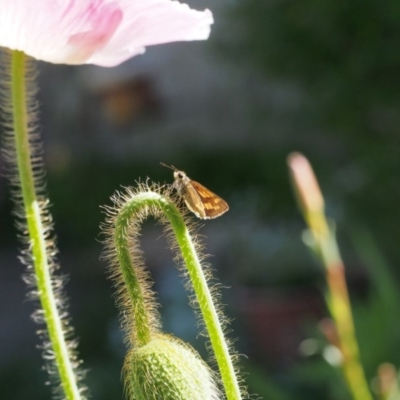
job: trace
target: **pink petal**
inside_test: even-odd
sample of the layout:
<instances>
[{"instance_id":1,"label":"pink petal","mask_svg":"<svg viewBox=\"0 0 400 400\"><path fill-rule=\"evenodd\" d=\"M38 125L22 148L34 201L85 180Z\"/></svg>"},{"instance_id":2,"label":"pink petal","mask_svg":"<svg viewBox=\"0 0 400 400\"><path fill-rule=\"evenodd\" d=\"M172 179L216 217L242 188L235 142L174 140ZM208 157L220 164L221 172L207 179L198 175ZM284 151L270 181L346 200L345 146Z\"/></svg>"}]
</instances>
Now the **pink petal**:
<instances>
[{"instance_id":1,"label":"pink petal","mask_svg":"<svg viewBox=\"0 0 400 400\"><path fill-rule=\"evenodd\" d=\"M95 64L105 66L116 65L133 56L144 52L146 46L177 41L200 40L208 38L213 20L211 12L207 10L202 12L190 9L187 5L171 0L0 0L0 46L22 51L38 59L55 63L76 64Z\"/></svg>"}]
</instances>

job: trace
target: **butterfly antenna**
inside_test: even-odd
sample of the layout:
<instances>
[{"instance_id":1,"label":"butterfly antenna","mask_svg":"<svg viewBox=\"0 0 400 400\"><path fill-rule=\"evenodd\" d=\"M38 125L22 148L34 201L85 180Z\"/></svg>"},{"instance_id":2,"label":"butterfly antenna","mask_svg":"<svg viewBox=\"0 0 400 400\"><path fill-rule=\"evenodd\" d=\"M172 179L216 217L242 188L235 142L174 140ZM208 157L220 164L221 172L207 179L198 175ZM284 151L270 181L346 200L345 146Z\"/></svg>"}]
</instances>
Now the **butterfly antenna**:
<instances>
[{"instance_id":1,"label":"butterfly antenna","mask_svg":"<svg viewBox=\"0 0 400 400\"><path fill-rule=\"evenodd\" d=\"M176 167L167 165L165 163L161 162L160 162L161 165L166 167L175 171L179 171L178 170Z\"/></svg>"}]
</instances>

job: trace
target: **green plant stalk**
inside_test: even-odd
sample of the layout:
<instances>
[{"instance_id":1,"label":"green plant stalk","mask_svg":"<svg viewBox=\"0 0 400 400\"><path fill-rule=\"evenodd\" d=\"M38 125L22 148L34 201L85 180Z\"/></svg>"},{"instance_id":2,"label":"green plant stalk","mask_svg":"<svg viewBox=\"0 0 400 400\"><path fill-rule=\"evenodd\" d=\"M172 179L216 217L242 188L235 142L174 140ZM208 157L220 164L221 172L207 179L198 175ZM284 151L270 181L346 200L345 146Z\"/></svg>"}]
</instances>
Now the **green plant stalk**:
<instances>
[{"instance_id":1,"label":"green plant stalk","mask_svg":"<svg viewBox=\"0 0 400 400\"><path fill-rule=\"evenodd\" d=\"M142 344L147 343L150 337L150 329L139 325L143 324L147 326L149 318L146 314L144 304L138 306L137 302L143 302L143 294L137 285L138 279L134 275L131 258L129 252L127 233L128 220L134 216L143 207L156 207L162 210L171 224L183 258L187 268L211 342L219 368L226 395L228 400L241 400L241 393L231 357L229 351L211 294L192 240L184 221L177 207L170 201L158 193L151 192L137 194L124 205L117 218L114 241L116 245L118 258L122 269L125 282L132 302L136 302L135 309L142 309L144 316L140 316L138 312L134 313L137 319L134 325L138 331L136 335Z\"/></svg>"},{"instance_id":2,"label":"green plant stalk","mask_svg":"<svg viewBox=\"0 0 400 400\"><path fill-rule=\"evenodd\" d=\"M147 345L151 340L152 333L151 320L151 316L146 305L145 296L135 269L134 261L132 260L129 243L129 224L131 219L139 212L142 207L158 205L160 195L153 193L141 193L132 198L129 202L125 203L119 213L115 223L114 241L118 259L122 274L134 312L132 316L136 322L132 325L135 330L136 346L141 347Z\"/></svg>"},{"instance_id":3,"label":"green plant stalk","mask_svg":"<svg viewBox=\"0 0 400 400\"><path fill-rule=\"evenodd\" d=\"M48 332L65 397L69 400L75 400L81 398L69 354L60 316L56 304L56 299L52 289L52 285L46 248L46 242L34 181L31 160L31 150L29 144L28 117L26 97L27 93L25 81L26 55L19 51L12 51L12 90L13 126L15 138L15 144L17 159L17 164L24 208L30 241L30 246L40 302L43 310Z\"/></svg>"},{"instance_id":4,"label":"green plant stalk","mask_svg":"<svg viewBox=\"0 0 400 400\"><path fill-rule=\"evenodd\" d=\"M326 270L326 276L328 289L327 298L327 302L338 333L343 359L342 369L349 388L355 400L373 400L360 360L358 344L356 338L354 325L349 297L345 278L344 265L340 255L335 236L326 220L323 211L313 213L305 211L305 218L310 228L316 248L317 253Z\"/></svg>"}]
</instances>

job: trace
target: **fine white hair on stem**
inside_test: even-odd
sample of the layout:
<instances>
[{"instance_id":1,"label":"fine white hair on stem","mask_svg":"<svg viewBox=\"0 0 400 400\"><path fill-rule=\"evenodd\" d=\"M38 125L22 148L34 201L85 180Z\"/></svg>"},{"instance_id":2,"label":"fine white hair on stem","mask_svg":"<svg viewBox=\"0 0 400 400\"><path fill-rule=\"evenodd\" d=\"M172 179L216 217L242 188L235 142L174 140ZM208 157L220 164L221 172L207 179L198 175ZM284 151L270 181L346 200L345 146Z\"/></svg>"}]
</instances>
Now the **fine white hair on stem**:
<instances>
[{"instance_id":1,"label":"fine white hair on stem","mask_svg":"<svg viewBox=\"0 0 400 400\"><path fill-rule=\"evenodd\" d=\"M28 234L27 220L24 205L17 159L12 99L12 78L11 74L12 58L11 51L3 49L0 53L0 105L2 132L1 139L1 155L5 163L4 174L8 178L11 196L14 203L14 210L15 224L19 232L18 236L22 245L20 256L21 262L26 265L27 271L23 277L29 288L27 297L37 303L37 309L33 312L32 319L41 326L37 331L42 341L41 348L46 369L48 371L55 398L64 398L65 396L60 384L60 378L55 359L55 355L46 326L44 311L40 305L39 299L38 278L35 274L31 239ZM59 273L55 273L58 269L56 239L53 229L52 217L49 211L49 202L46 192L45 177L46 177L43 159L43 152L39 129L37 91L36 80L37 76L36 63L31 59L27 58L25 64L25 74L24 78L26 107L26 123L28 135L31 169L42 229L40 233L44 240L50 279L48 286L53 292L58 315L61 323L63 334L67 344L69 358L78 381L82 382L85 372L80 368L81 363L76 354L77 343L68 316L67 298L64 293L64 286L65 278ZM87 388L80 383L79 392L80 398L84 400Z\"/></svg>"}]
</instances>

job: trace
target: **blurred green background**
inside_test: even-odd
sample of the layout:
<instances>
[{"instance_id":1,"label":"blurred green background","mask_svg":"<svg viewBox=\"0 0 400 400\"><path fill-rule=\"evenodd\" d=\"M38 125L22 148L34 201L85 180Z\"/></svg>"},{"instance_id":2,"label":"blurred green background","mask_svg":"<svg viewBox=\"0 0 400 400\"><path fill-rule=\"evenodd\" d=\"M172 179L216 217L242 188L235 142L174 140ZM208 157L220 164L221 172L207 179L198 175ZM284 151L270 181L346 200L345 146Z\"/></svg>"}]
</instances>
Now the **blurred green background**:
<instances>
[{"instance_id":1,"label":"blurred green background","mask_svg":"<svg viewBox=\"0 0 400 400\"><path fill-rule=\"evenodd\" d=\"M400 250L400 135L400 3L396 0L335 2L327 1L244 0L221 3L191 2L196 9L211 8L216 20L208 42L179 43L149 48L146 53L114 69L40 64L40 86L41 118L48 175L48 188L60 251L61 273L67 275L66 291L70 300L70 312L93 399L123 398L120 372L125 352L106 264L99 260L102 250L99 226L105 217L99 205L111 205L109 198L116 191L148 177L154 182L173 182L171 171L158 165L160 161L174 165L227 200L231 210L221 218L200 223L209 260L222 287L222 301L231 324L242 368L250 392L266 399L346 399L350 398L337 368L337 361L318 328L319 321L326 316L323 270L300 240L305 225L296 207L287 173L286 158L291 151L301 151L312 162L325 196L328 216L336 221L339 242L346 267L362 359L372 387L377 367L384 361L400 365L400 330L397 323ZM41 359L36 326L29 317L36 306L25 298L27 290L21 278L25 270L19 261L9 193L5 178L0 179L0 398L22 400L51 399L51 393ZM205 344L195 326L195 318L159 226L150 220L143 228L143 248L159 297L164 329L190 342L206 358Z\"/></svg>"}]
</instances>

